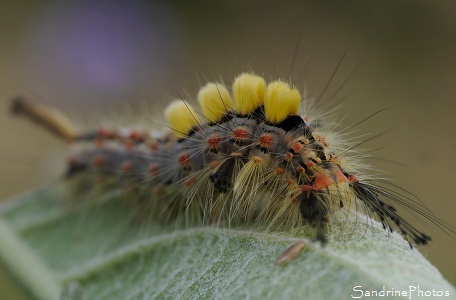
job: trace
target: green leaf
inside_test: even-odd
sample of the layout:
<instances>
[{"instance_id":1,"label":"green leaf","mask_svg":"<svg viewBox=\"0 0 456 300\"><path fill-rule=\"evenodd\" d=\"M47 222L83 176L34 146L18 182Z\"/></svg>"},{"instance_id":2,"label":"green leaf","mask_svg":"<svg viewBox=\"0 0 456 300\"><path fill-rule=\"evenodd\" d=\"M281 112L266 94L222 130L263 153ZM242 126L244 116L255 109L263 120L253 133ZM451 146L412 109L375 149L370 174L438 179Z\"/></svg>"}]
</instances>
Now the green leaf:
<instances>
[{"instance_id":1,"label":"green leaf","mask_svg":"<svg viewBox=\"0 0 456 300\"><path fill-rule=\"evenodd\" d=\"M210 227L183 228L172 224L165 225L155 222L138 225L133 220L131 208L121 201L109 199L101 204L68 208L57 187L39 190L0 205L0 257L19 281L38 299L267 299L350 299L361 294L352 289L367 291L398 291L409 292L409 286L416 286L421 291L448 291L450 295L444 299L456 299L456 291L426 259L415 249L411 250L399 234L387 234L377 222L362 219L334 221L329 230L329 243L324 247L308 241L307 249L288 264L279 266L273 263L287 247L305 237L303 233L267 233L250 229L229 229ZM418 298L416 290L411 299Z\"/></svg>"}]
</instances>

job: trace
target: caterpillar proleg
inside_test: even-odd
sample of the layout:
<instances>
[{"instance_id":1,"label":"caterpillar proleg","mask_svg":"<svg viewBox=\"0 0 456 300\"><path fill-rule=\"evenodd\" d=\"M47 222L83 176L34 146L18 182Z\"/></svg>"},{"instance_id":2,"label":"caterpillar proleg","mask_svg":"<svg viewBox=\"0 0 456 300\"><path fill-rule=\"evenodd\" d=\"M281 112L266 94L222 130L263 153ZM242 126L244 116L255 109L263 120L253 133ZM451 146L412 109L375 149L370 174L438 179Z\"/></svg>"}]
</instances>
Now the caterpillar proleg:
<instances>
[{"instance_id":1,"label":"caterpillar proleg","mask_svg":"<svg viewBox=\"0 0 456 300\"><path fill-rule=\"evenodd\" d=\"M249 224L270 230L292 230L311 223L316 229L316 240L327 243L326 226L340 209L360 211L379 220L385 230L390 232L397 229L409 243L410 247L429 244L431 237L417 229L396 211L395 205L399 204L421 215L448 232L453 230L433 216L425 206L407 195L378 184L352 161L359 159L351 152L356 146L341 142L318 119L307 114L308 100L303 98L297 88L282 80L269 82L254 73L242 73L234 79L231 90L219 82L209 83L202 87L197 95L199 110L194 108L189 101L179 99L170 103L164 112L169 125L166 131L105 128L79 132L67 118L49 108L18 98L13 101L13 111L33 119L70 143L65 180L76 182L77 190L87 190L98 184L112 184L134 189L144 197L152 216L171 222L175 216L185 214L188 220L202 224L232 225L237 224Z\"/></svg>"}]
</instances>

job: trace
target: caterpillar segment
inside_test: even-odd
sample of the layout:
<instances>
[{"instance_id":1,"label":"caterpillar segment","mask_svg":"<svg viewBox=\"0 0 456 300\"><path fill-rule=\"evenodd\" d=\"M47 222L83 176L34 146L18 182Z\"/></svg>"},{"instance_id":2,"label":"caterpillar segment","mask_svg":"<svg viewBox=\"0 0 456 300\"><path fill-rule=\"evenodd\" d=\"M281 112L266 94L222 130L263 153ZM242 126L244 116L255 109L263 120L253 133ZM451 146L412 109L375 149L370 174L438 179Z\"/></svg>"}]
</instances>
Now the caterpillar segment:
<instances>
[{"instance_id":1,"label":"caterpillar segment","mask_svg":"<svg viewBox=\"0 0 456 300\"><path fill-rule=\"evenodd\" d=\"M252 73L243 73L234 80L231 94L226 86L220 83L209 83L201 88L197 97L201 114L186 101L176 100L170 103L164 112L171 132L141 131L130 129L109 129L103 128L93 131L81 132L61 115L57 118L41 105L35 106L26 101L15 101L14 112L27 116L70 142L66 176L69 180L74 177L95 176L107 177L118 183L138 186L152 209L169 219L185 211L189 219L208 224L236 224L255 223L272 230L290 230L310 222L317 229L316 239L326 243L325 227L334 213L343 207L356 207L358 203L378 217L384 228L391 232L395 226L412 244L425 245L432 239L415 228L398 215L394 207L384 201L403 203L404 197L379 186L357 179L363 175L355 176L338 156L338 148L332 146L319 128L300 115L302 98L298 90L287 83L279 80L267 84L263 78ZM422 215L427 216L423 209L417 209Z\"/></svg>"}]
</instances>

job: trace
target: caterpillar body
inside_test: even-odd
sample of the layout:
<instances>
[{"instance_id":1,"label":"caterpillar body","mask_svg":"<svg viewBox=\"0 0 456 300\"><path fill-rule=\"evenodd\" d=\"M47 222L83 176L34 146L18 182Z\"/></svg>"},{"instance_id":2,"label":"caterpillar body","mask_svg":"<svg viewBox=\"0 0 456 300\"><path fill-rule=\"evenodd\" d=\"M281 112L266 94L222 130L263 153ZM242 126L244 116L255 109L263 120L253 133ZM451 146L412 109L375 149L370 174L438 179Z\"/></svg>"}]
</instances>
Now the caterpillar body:
<instances>
[{"instance_id":1,"label":"caterpillar body","mask_svg":"<svg viewBox=\"0 0 456 300\"><path fill-rule=\"evenodd\" d=\"M43 106L18 98L13 101L13 112L27 116L47 127L69 142L71 146L67 161L66 180L77 182L78 189L86 190L101 180L117 185L125 184L138 190L146 199L148 207L158 216L164 216L168 219L177 214L185 213L203 224L223 223L254 223L270 229L289 230L310 223L316 228L316 239L326 243L325 226L340 208L361 208L378 219L387 231L397 228L410 244L425 245L432 239L402 218L391 203L399 203L440 224L422 205L399 193L379 185L352 163L357 157L352 155L353 145L338 144L325 129L319 120L307 116L306 103L297 89L280 80L268 83L263 78L252 73L243 73L234 80L231 93L222 83L209 83L200 89L197 97L200 107L200 114L187 102L181 99L171 102L164 112L171 130L165 131L102 128L81 133L61 114Z\"/></svg>"}]
</instances>

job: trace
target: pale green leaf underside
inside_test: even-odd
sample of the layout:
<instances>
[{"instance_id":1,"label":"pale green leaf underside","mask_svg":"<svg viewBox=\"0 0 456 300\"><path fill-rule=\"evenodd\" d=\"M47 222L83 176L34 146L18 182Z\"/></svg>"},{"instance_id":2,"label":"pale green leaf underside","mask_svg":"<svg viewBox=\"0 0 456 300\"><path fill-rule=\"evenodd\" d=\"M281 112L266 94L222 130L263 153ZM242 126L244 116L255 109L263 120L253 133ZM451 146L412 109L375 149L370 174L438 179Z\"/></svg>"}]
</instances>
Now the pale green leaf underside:
<instances>
[{"instance_id":1,"label":"pale green leaf underside","mask_svg":"<svg viewBox=\"0 0 456 300\"><path fill-rule=\"evenodd\" d=\"M210 227L185 228L155 223L139 226L132 223L132 217L125 206L115 201L108 201L104 204L77 210L65 208L55 187L42 190L0 205L0 257L20 282L27 287L36 298L43 299L86 299L308 299L351 299L350 295L359 295L353 291L353 286L361 286L366 290L381 290L384 284L387 289L408 290L409 285L420 286L421 290L441 290L450 292L448 299L455 299L456 291L417 250L410 250L408 244L397 234L388 235L378 224L369 222L369 226L358 221L355 226L347 221L333 224L329 236L330 242L325 248L310 242L308 250L287 265L278 267L273 263L287 247L297 240L296 236L243 229L226 229Z\"/></svg>"}]
</instances>

